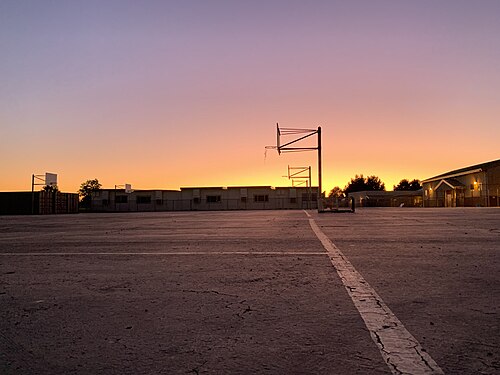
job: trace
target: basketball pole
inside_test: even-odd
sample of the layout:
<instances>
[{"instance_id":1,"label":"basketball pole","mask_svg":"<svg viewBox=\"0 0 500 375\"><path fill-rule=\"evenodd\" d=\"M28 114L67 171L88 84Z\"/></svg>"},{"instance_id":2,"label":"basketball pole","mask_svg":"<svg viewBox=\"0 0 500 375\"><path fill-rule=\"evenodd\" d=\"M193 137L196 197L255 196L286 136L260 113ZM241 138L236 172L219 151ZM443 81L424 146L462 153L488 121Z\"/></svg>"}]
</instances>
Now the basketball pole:
<instances>
[{"instance_id":1,"label":"basketball pole","mask_svg":"<svg viewBox=\"0 0 500 375\"><path fill-rule=\"evenodd\" d=\"M322 203L322 155L321 151L322 147L321 140L321 126L318 126L317 134L318 136L318 198L317 196L318 202L318 211L322 211L323 210Z\"/></svg>"},{"instance_id":2,"label":"basketball pole","mask_svg":"<svg viewBox=\"0 0 500 375\"><path fill-rule=\"evenodd\" d=\"M32 174L31 195L31 199L32 201L31 208L31 213L33 216L34 212L34 192L35 180L35 176L36 175Z\"/></svg>"},{"instance_id":3,"label":"basketball pole","mask_svg":"<svg viewBox=\"0 0 500 375\"><path fill-rule=\"evenodd\" d=\"M276 147L272 146L266 146L266 148L273 148L277 149L279 155L283 152L303 151L318 150L318 183L317 204L319 213L323 211L322 192L322 154L321 131L321 126L318 126L317 130L309 129L300 129L284 128L280 129L278 122L276 125L277 131L277 143ZM291 145L312 136L317 134L318 138L316 147L291 147ZM305 135L290 141L282 145L279 138L283 135L293 135L300 134L307 133Z\"/></svg>"},{"instance_id":4,"label":"basketball pole","mask_svg":"<svg viewBox=\"0 0 500 375\"><path fill-rule=\"evenodd\" d=\"M308 178L309 182L308 193L308 209L311 209L312 190L312 179L311 170L311 166L309 166L308 169Z\"/></svg>"},{"instance_id":5,"label":"basketball pole","mask_svg":"<svg viewBox=\"0 0 500 375\"><path fill-rule=\"evenodd\" d=\"M295 181L300 180L305 180L307 191L307 208L309 209L311 208L312 190L312 181L311 166L305 167L290 167L288 164L288 175L282 177L287 177L292 180L292 187L301 185L305 182L295 185ZM318 133L314 130L314 134Z\"/></svg>"},{"instance_id":6,"label":"basketball pole","mask_svg":"<svg viewBox=\"0 0 500 375\"><path fill-rule=\"evenodd\" d=\"M35 212L35 186L42 186L40 185L46 186L47 184L47 177L48 173L45 173L45 175L42 175L32 174L31 193L31 199L32 203L31 206L31 210L32 216ZM37 181L43 181L43 183L37 183ZM38 213L40 213L40 207L39 208Z\"/></svg>"}]
</instances>

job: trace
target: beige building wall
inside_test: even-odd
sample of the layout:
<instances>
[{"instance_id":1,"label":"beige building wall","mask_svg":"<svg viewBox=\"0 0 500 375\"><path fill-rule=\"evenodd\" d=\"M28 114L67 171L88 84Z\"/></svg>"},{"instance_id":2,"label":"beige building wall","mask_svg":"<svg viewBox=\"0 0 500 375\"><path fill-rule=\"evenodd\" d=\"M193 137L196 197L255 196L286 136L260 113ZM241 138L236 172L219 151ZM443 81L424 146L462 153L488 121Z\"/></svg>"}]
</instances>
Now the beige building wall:
<instances>
[{"instance_id":1,"label":"beige building wall","mask_svg":"<svg viewBox=\"0 0 500 375\"><path fill-rule=\"evenodd\" d=\"M92 195L92 211L118 212L149 211L226 210L267 209L317 209L316 188L312 188L312 195L309 188L297 188L283 187L275 188L268 186L249 186L247 187L194 187L182 188L178 191L170 190L136 190L131 193L127 193L121 189L104 189Z\"/></svg>"}]
</instances>

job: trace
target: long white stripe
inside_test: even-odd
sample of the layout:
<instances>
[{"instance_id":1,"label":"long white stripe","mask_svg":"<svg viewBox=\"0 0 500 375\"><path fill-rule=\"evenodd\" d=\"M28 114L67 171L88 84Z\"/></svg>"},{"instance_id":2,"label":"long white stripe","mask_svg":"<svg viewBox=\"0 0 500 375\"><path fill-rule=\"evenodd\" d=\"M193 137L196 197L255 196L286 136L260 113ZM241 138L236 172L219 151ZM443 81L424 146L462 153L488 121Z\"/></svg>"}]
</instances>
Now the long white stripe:
<instances>
[{"instance_id":1,"label":"long white stripe","mask_svg":"<svg viewBox=\"0 0 500 375\"><path fill-rule=\"evenodd\" d=\"M343 254L320 229L313 219L309 219L310 226L327 251L331 261L367 327L373 340L378 347L383 357L393 374L443 374L442 370L432 358L424 351L419 343L394 314L375 291L356 270Z\"/></svg>"}]
</instances>

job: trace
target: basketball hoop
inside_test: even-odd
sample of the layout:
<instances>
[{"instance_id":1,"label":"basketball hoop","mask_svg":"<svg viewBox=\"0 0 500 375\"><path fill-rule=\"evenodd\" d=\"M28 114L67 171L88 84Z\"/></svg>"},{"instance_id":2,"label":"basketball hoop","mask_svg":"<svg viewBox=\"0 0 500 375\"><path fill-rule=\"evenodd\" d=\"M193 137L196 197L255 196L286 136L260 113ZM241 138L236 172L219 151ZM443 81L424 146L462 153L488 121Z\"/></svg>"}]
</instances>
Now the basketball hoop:
<instances>
[{"instance_id":1,"label":"basketball hoop","mask_svg":"<svg viewBox=\"0 0 500 375\"><path fill-rule=\"evenodd\" d=\"M283 152L301 152L318 150L318 211L322 211L322 202L321 198L322 194L322 168L321 145L321 129L320 125L317 129L293 128L280 128L278 122L276 125L276 146L266 146L266 149L277 149L279 156ZM317 134L317 147L307 147L293 146L298 142L302 141ZM295 139L287 141L283 143L281 138L283 137L300 135L304 134Z\"/></svg>"}]
</instances>

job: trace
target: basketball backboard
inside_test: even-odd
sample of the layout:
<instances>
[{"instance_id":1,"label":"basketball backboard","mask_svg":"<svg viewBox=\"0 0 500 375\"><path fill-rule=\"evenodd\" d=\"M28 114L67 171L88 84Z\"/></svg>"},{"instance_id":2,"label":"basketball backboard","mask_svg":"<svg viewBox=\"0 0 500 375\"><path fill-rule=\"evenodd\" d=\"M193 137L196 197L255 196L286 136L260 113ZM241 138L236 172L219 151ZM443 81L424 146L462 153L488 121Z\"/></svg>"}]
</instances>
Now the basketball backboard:
<instances>
[{"instance_id":1,"label":"basketball backboard","mask_svg":"<svg viewBox=\"0 0 500 375\"><path fill-rule=\"evenodd\" d=\"M46 172L45 175L45 185L52 186L56 186L57 184L57 174L51 173Z\"/></svg>"}]
</instances>

